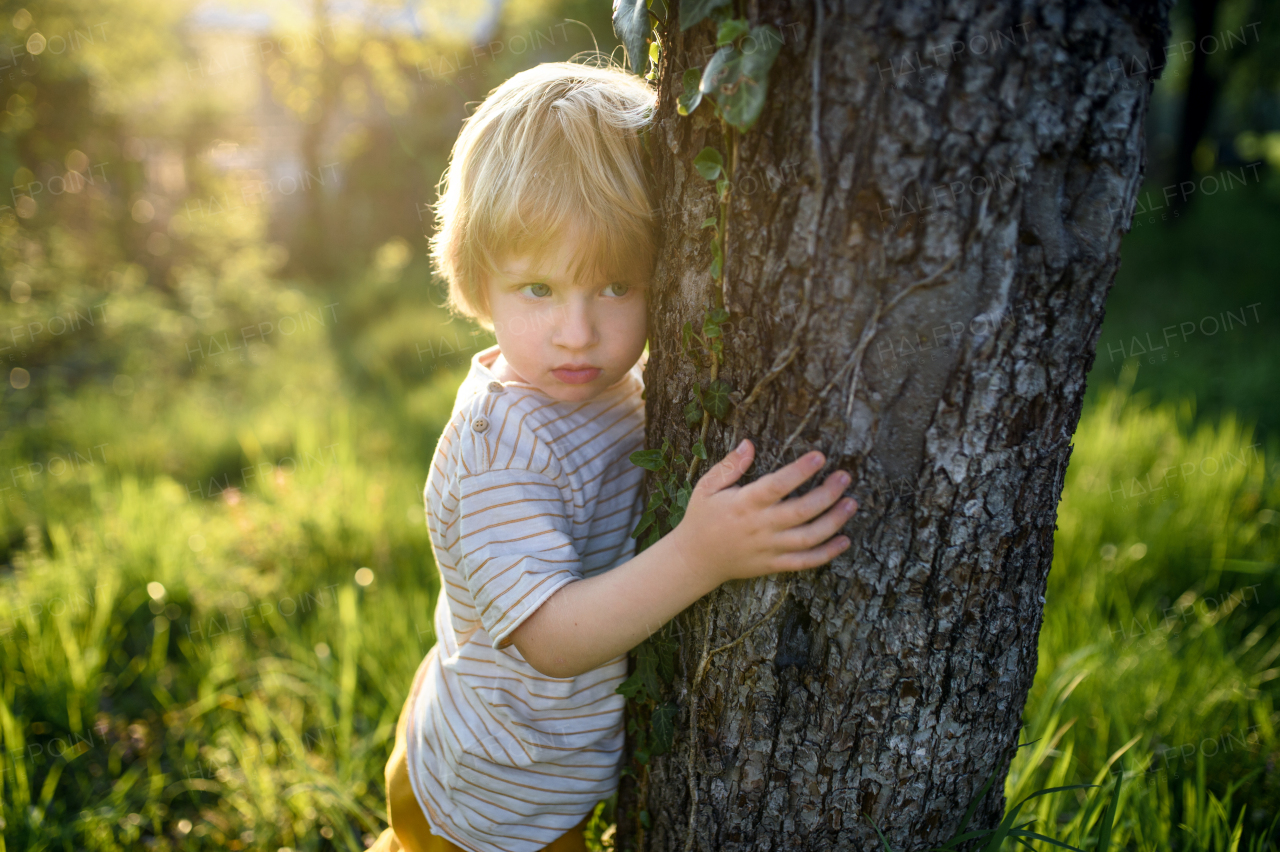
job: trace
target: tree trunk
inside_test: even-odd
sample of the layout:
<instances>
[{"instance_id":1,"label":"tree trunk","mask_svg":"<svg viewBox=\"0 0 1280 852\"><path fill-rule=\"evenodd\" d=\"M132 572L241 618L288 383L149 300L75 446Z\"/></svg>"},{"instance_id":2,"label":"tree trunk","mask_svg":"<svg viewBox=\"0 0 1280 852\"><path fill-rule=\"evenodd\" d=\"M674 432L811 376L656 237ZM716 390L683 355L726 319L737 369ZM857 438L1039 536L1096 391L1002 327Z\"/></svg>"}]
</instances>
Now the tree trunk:
<instances>
[{"instance_id":1,"label":"tree trunk","mask_svg":"<svg viewBox=\"0 0 1280 852\"><path fill-rule=\"evenodd\" d=\"M631 820L619 819L619 850L880 849L868 815L897 850L922 848L952 837L967 805L992 773L998 775L973 824L989 828L1003 811L1002 785L1033 676L1058 503L1104 309L1144 168L1143 124L1152 86L1113 78L1120 57L1158 55L1167 37L1168 4L1083 2L835 4L749 1L737 12L783 36L761 120L739 140L728 229L724 305L731 311L719 376L736 389L728 423L712 422L706 447L712 464L746 435L758 446L749 480L820 448L832 468L850 469L861 508L846 530L854 544L828 568L726 584L679 616L674 749L651 760L644 802L651 825L640 840ZM698 329L713 297L706 218L717 214L715 188L692 168L693 157L708 144L732 160L709 103L685 117L675 113L683 69L704 66L714 48L715 28L708 20L681 34L674 9L663 26L658 119L651 142L665 228L651 304L647 447L667 439L687 456L695 436L681 410L707 375L682 352L679 329L688 320ZM619 812L637 804L637 782L624 777ZM692 678L709 652L708 672L696 686Z\"/></svg>"}]
</instances>

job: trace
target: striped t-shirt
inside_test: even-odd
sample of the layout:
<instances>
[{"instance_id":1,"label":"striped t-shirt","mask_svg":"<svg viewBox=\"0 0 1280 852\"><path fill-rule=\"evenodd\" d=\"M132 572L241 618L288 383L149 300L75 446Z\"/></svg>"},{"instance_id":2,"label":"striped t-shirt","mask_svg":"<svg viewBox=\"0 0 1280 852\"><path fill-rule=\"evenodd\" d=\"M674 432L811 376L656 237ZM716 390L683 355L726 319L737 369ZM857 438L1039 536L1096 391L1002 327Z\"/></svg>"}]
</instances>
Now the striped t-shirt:
<instances>
[{"instance_id":1,"label":"striped t-shirt","mask_svg":"<svg viewBox=\"0 0 1280 852\"><path fill-rule=\"evenodd\" d=\"M511 633L556 591L571 582L604 572L635 556L635 540L630 537L643 508L640 490L643 471L628 460L644 441L643 358L623 378L587 402L562 402L527 383L499 380L491 369L500 349L495 345L475 354L435 453L424 491L429 532L442 583L434 615L436 643L418 668L411 691L406 754L413 790L434 832L474 852L535 852L567 832L617 789L623 741L623 696L615 691L626 677L627 654L574 678L548 678L529 665L511 642Z\"/></svg>"}]
</instances>

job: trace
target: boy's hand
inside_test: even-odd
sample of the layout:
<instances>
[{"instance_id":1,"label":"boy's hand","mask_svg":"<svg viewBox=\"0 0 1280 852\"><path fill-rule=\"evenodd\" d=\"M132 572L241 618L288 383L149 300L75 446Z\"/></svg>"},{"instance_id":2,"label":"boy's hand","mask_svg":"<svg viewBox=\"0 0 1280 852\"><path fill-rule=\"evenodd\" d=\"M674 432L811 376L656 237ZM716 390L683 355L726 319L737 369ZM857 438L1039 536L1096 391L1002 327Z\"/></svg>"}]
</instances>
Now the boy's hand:
<instances>
[{"instance_id":1,"label":"boy's hand","mask_svg":"<svg viewBox=\"0 0 1280 852\"><path fill-rule=\"evenodd\" d=\"M698 569L706 571L719 583L732 579L744 579L782 571L798 571L825 565L850 545L847 537L830 538L857 512L857 502L851 498L837 502L851 479L845 471L836 471L820 486L803 496L781 500L818 471L825 460L820 452L809 453L792 463L745 486L733 485L752 464L755 449L749 440L700 477L690 497L684 517L671 535L680 534L680 547Z\"/></svg>"},{"instance_id":2,"label":"boy's hand","mask_svg":"<svg viewBox=\"0 0 1280 852\"><path fill-rule=\"evenodd\" d=\"M827 563L849 546L845 537L831 538L857 509L855 501L833 507L850 481L837 470L823 485L798 498L782 499L821 469L822 453L813 453L744 487L733 485L754 460L754 446L744 440L744 453L731 453L702 476L693 489L682 520L675 529L615 568L562 586L511 634L521 655L541 673L554 678L571 678L600 667L633 649L664 624L727 580L816 567Z\"/></svg>"}]
</instances>

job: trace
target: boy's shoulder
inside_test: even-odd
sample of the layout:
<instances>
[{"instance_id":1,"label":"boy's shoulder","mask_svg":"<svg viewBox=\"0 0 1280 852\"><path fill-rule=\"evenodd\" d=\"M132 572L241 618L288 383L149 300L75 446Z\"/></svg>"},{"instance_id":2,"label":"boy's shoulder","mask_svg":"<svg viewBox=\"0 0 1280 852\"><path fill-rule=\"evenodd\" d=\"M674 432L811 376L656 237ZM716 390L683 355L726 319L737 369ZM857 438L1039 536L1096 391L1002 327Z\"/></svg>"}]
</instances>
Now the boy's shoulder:
<instances>
[{"instance_id":1,"label":"boy's shoulder","mask_svg":"<svg viewBox=\"0 0 1280 852\"><path fill-rule=\"evenodd\" d=\"M495 470L526 470L546 476L562 484L569 484L561 463L570 463L579 443L591 443L590 438L610 444L615 443L601 424L618 431L634 429L636 419L643 425L644 407L639 398L644 390L643 373L648 352L636 362L623 383L615 390L585 405L560 402L521 384L497 381L490 371L474 368L459 387L446 433L451 440L437 449L454 457L458 475L464 477ZM634 410L619 418L618 405Z\"/></svg>"},{"instance_id":2,"label":"boy's shoulder","mask_svg":"<svg viewBox=\"0 0 1280 852\"><path fill-rule=\"evenodd\" d=\"M526 470L558 480L562 475L560 460L538 431L555 414L547 400L522 388L505 386L496 380L474 386L460 388L449 429L457 435L456 451L461 465L460 475L467 476L497 470Z\"/></svg>"}]
</instances>

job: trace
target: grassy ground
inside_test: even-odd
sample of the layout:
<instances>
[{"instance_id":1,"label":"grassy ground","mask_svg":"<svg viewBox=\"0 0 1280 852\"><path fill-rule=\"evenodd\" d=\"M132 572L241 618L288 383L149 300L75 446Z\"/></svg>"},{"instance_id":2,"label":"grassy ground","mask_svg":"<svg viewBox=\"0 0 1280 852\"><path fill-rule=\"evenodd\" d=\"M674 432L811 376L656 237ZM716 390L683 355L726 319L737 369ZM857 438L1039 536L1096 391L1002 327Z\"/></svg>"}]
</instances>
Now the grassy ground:
<instances>
[{"instance_id":1,"label":"grassy ground","mask_svg":"<svg viewBox=\"0 0 1280 852\"><path fill-rule=\"evenodd\" d=\"M1263 833L1280 809L1275 702L1280 653L1280 587L1276 572L1280 543L1280 463L1231 417L1190 431L1191 405L1171 403L1150 405L1121 386L1106 390L1082 418L1059 513L1037 677L1027 706L1025 740L1040 740L1019 753L1006 789L1012 801L1038 789L1070 783L1098 783L1108 787L1036 799L1039 830L1088 848L1115 775L1123 780L1115 841L1130 849L1228 849L1235 826L1251 836Z\"/></svg>"},{"instance_id":2,"label":"grassy ground","mask_svg":"<svg viewBox=\"0 0 1280 852\"><path fill-rule=\"evenodd\" d=\"M436 583L420 498L430 455L474 346L443 324L426 297L405 301L407 252L393 242L336 303L334 324L271 340L240 357L210 355L201 338L257 320L322 313L335 299L279 288L269 300L255 284L267 260L224 266L230 284L208 283L209 317L190 330L118 288L111 335L147 341L121 355L127 382L103 376L12 417L0 446L0 816L5 824L0 849L361 849L383 824L382 769L411 674L430 644ZM1274 394L1261 394L1274 371L1252 326L1187 347L1175 366L1105 374L1103 347L1080 426L1059 517L1037 678L1027 707L1025 741L1005 789L1012 800L1049 785L1122 781L1116 841L1127 849L1224 850L1258 844L1280 809L1275 699L1280 681L1280 457L1230 412L1240 407L1251 421L1276 422ZM1150 231L1130 238L1121 285L1134 290L1187 275L1183 301L1116 289L1102 342L1255 302L1266 269L1215 246L1212 221L1200 242ZM1026 807L1038 830L1090 849L1107 795L1095 789L1041 797ZM1201 267L1161 254L1174 245L1205 256ZM1200 387L1222 403L1193 405L1177 392ZM1230 270L1231 292L1193 283ZM1213 312L1195 293L1213 292Z\"/></svg>"}]
</instances>

